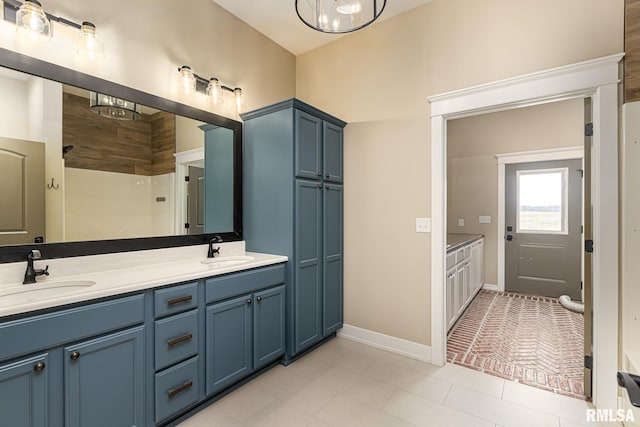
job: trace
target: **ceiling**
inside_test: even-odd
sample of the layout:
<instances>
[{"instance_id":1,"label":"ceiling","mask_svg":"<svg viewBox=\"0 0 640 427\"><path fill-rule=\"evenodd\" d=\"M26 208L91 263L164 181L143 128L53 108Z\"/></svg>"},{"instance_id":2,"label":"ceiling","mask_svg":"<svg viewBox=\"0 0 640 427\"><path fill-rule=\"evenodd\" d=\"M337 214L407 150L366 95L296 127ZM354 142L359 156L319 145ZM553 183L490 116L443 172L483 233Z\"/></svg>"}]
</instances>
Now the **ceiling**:
<instances>
[{"instance_id":1,"label":"ceiling","mask_svg":"<svg viewBox=\"0 0 640 427\"><path fill-rule=\"evenodd\" d=\"M299 55L333 41L346 35L327 34L312 30L300 21L296 13L294 0L212 0L268 37L294 54ZM430 2L432 0L387 0L386 6L378 22Z\"/></svg>"}]
</instances>

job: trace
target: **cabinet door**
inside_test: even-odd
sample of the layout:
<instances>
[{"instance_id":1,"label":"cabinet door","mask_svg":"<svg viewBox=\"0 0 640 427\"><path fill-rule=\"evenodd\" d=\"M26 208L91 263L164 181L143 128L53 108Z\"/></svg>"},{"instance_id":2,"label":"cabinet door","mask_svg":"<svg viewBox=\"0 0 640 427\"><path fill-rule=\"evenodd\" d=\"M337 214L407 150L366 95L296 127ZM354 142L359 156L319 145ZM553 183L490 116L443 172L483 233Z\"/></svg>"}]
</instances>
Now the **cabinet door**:
<instances>
[{"instance_id":1,"label":"cabinet door","mask_svg":"<svg viewBox=\"0 0 640 427\"><path fill-rule=\"evenodd\" d=\"M333 182L342 183L343 181L343 128L340 127L327 122L323 122L323 172L325 180Z\"/></svg>"},{"instance_id":2,"label":"cabinet door","mask_svg":"<svg viewBox=\"0 0 640 427\"><path fill-rule=\"evenodd\" d=\"M208 395L219 391L250 374L252 370L252 311L251 306L253 302L251 294L242 296L207 307L206 318L206 377L207 381L206 390Z\"/></svg>"},{"instance_id":3,"label":"cabinet door","mask_svg":"<svg viewBox=\"0 0 640 427\"><path fill-rule=\"evenodd\" d=\"M456 268L455 285L455 299L456 303L455 307L456 317L462 312L465 302L464 298L465 278L465 273L464 264L460 263Z\"/></svg>"},{"instance_id":4,"label":"cabinet door","mask_svg":"<svg viewBox=\"0 0 640 427\"><path fill-rule=\"evenodd\" d=\"M49 369L47 355L45 354L2 366L0 366L0 413L2 417L0 424L10 426L38 427L47 425L48 413L48 401L47 397L48 377Z\"/></svg>"},{"instance_id":5,"label":"cabinet door","mask_svg":"<svg viewBox=\"0 0 640 427\"><path fill-rule=\"evenodd\" d=\"M342 185L324 184L323 219L323 331L325 336L330 334L342 327L343 323L343 189Z\"/></svg>"},{"instance_id":6,"label":"cabinet door","mask_svg":"<svg viewBox=\"0 0 640 427\"><path fill-rule=\"evenodd\" d=\"M322 289L321 274L322 254L321 250L322 228L322 200L321 184L302 180L296 180L295 225L295 266L294 289L294 345L296 353L318 341L322 335Z\"/></svg>"},{"instance_id":7,"label":"cabinet door","mask_svg":"<svg viewBox=\"0 0 640 427\"><path fill-rule=\"evenodd\" d=\"M464 264L464 293L465 293L463 301L464 301L463 305L465 306L469 303L471 298L473 295L472 281L471 272L471 262L469 261Z\"/></svg>"},{"instance_id":8,"label":"cabinet door","mask_svg":"<svg viewBox=\"0 0 640 427\"><path fill-rule=\"evenodd\" d=\"M456 303L454 298L455 288L455 269L447 273L446 280L446 316L448 328L452 327L454 317L456 313L455 306Z\"/></svg>"},{"instance_id":9,"label":"cabinet door","mask_svg":"<svg viewBox=\"0 0 640 427\"><path fill-rule=\"evenodd\" d=\"M284 354L285 348L285 286L278 286L278 287L259 292L254 295L253 321L254 329L254 369L258 369L268 364Z\"/></svg>"},{"instance_id":10,"label":"cabinet door","mask_svg":"<svg viewBox=\"0 0 640 427\"><path fill-rule=\"evenodd\" d=\"M144 334L144 327L142 326L64 348L65 408L66 427L103 426L107 427L124 426L144 426L145 391L144 382L145 377Z\"/></svg>"},{"instance_id":11,"label":"cabinet door","mask_svg":"<svg viewBox=\"0 0 640 427\"><path fill-rule=\"evenodd\" d=\"M316 117L307 113L295 109L295 165L296 177L301 178L313 179L317 180L321 178L322 172L322 129L323 121Z\"/></svg>"}]
</instances>

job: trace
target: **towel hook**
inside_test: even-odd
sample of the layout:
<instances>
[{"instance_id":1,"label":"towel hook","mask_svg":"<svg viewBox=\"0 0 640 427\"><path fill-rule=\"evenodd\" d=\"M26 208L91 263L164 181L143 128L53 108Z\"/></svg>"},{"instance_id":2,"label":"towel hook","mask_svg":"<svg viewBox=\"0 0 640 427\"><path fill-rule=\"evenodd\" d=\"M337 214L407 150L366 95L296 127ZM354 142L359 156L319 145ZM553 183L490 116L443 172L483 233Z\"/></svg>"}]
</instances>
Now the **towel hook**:
<instances>
[{"instance_id":1,"label":"towel hook","mask_svg":"<svg viewBox=\"0 0 640 427\"><path fill-rule=\"evenodd\" d=\"M50 189L55 189L55 190L59 189L59 184L54 184L54 178L51 179L51 184L47 184L47 188Z\"/></svg>"}]
</instances>

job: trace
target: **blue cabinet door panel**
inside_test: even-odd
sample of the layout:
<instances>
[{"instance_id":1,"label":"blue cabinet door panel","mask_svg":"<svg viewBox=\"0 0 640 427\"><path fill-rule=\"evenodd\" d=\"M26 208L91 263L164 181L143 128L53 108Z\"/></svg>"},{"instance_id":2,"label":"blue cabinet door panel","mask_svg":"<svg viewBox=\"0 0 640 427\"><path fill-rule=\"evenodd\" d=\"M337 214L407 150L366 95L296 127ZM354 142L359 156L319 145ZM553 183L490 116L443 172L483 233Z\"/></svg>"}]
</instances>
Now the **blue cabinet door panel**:
<instances>
[{"instance_id":1,"label":"blue cabinet door panel","mask_svg":"<svg viewBox=\"0 0 640 427\"><path fill-rule=\"evenodd\" d=\"M327 122L323 122L323 176L324 180L339 183L343 183L343 128Z\"/></svg>"},{"instance_id":2,"label":"blue cabinet door panel","mask_svg":"<svg viewBox=\"0 0 640 427\"><path fill-rule=\"evenodd\" d=\"M321 272L322 254L321 250L322 208L322 193L320 184L302 180L296 180L295 247L295 270L293 291L294 295L295 348L296 352L308 347L321 338L322 332L322 283Z\"/></svg>"},{"instance_id":3,"label":"blue cabinet door panel","mask_svg":"<svg viewBox=\"0 0 640 427\"><path fill-rule=\"evenodd\" d=\"M295 163L296 177L300 178L315 179L320 179L322 172L321 166L322 158L322 120L312 115L295 109L295 118L294 122L295 132Z\"/></svg>"},{"instance_id":4,"label":"blue cabinet door panel","mask_svg":"<svg viewBox=\"0 0 640 427\"><path fill-rule=\"evenodd\" d=\"M251 306L253 302L251 294L247 294L234 299L209 306L206 315L206 375L207 381L206 390L209 395L221 390L250 374L252 370L252 311Z\"/></svg>"},{"instance_id":5,"label":"blue cabinet door panel","mask_svg":"<svg viewBox=\"0 0 640 427\"><path fill-rule=\"evenodd\" d=\"M47 388L49 367L47 355L45 354L8 364L0 367L0 425L12 426L39 427L47 426L48 410Z\"/></svg>"},{"instance_id":6,"label":"blue cabinet door panel","mask_svg":"<svg viewBox=\"0 0 640 427\"><path fill-rule=\"evenodd\" d=\"M325 184L323 211L323 256L324 260L323 267L323 328L325 336L342 327L343 323L343 189L342 185Z\"/></svg>"},{"instance_id":7,"label":"blue cabinet door panel","mask_svg":"<svg viewBox=\"0 0 640 427\"><path fill-rule=\"evenodd\" d=\"M117 427L143 426L145 402L144 385L145 372L144 341L144 327L142 326L75 345L66 347L64 351L65 393L65 426L70 427Z\"/></svg>"},{"instance_id":8,"label":"blue cabinet door panel","mask_svg":"<svg viewBox=\"0 0 640 427\"><path fill-rule=\"evenodd\" d=\"M258 369L268 364L284 354L285 348L285 286L278 286L278 287L259 292L254 295L254 357L254 369Z\"/></svg>"}]
</instances>

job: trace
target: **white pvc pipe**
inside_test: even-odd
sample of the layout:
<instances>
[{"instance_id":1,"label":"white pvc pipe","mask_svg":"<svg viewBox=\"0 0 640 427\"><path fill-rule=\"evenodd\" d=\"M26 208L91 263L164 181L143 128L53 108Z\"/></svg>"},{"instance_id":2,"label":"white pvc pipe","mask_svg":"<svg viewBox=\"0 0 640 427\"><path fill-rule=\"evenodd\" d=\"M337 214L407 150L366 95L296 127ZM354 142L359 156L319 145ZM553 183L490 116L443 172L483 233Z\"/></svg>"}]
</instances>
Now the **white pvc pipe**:
<instances>
[{"instance_id":1,"label":"white pvc pipe","mask_svg":"<svg viewBox=\"0 0 640 427\"><path fill-rule=\"evenodd\" d=\"M559 303L564 307L572 311L580 313L584 313L584 304L579 302L572 301L569 296L565 295L559 297Z\"/></svg>"}]
</instances>

